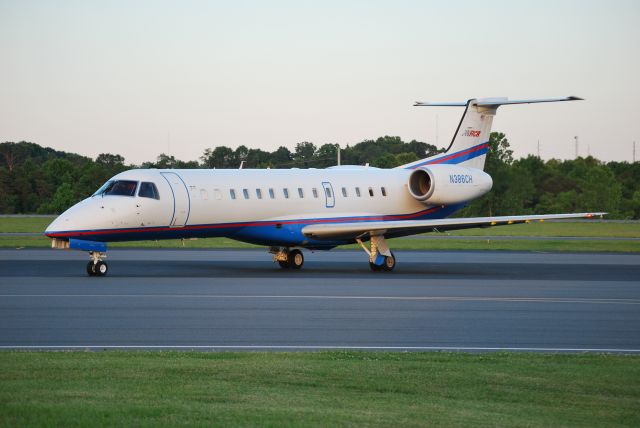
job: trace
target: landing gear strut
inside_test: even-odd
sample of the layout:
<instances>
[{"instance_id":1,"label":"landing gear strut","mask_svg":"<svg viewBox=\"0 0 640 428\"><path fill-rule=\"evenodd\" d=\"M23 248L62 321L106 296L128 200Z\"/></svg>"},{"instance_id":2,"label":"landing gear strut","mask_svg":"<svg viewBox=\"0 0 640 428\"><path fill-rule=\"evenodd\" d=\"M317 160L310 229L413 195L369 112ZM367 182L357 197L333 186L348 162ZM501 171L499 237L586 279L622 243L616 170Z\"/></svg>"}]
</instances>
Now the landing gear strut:
<instances>
[{"instance_id":1,"label":"landing gear strut","mask_svg":"<svg viewBox=\"0 0 640 428\"><path fill-rule=\"evenodd\" d=\"M375 272L382 271L391 271L395 268L396 262L395 255L391 252L386 243L383 235L372 235L370 239L370 249L359 239L356 240L367 254L369 257L369 265L371 270Z\"/></svg>"},{"instance_id":2,"label":"landing gear strut","mask_svg":"<svg viewBox=\"0 0 640 428\"><path fill-rule=\"evenodd\" d=\"M287 248L271 248L270 251L273 255L274 261L277 261L281 268L286 269L301 269L304 263L304 258L303 254L300 250L296 249L290 250Z\"/></svg>"},{"instance_id":3,"label":"landing gear strut","mask_svg":"<svg viewBox=\"0 0 640 428\"><path fill-rule=\"evenodd\" d=\"M107 263L103 261L103 258L106 258L106 253L100 252L88 252L91 259L88 263L86 268L88 276L105 276L108 271L108 267Z\"/></svg>"}]
</instances>

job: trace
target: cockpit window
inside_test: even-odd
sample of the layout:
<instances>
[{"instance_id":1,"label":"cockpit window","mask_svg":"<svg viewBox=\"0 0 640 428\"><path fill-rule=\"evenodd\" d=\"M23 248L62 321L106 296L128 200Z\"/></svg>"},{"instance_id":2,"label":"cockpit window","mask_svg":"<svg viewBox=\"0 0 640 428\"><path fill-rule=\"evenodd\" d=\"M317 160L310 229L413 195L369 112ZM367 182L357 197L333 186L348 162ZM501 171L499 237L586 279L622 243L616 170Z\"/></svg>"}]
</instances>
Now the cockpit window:
<instances>
[{"instance_id":1,"label":"cockpit window","mask_svg":"<svg viewBox=\"0 0 640 428\"><path fill-rule=\"evenodd\" d=\"M99 188L92 196L95 196L100 195L104 193L105 189L109 188L113 185L113 181L111 180L109 181L108 181Z\"/></svg>"},{"instance_id":2,"label":"cockpit window","mask_svg":"<svg viewBox=\"0 0 640 428\"><path fill-rule=\"evenodd\" d=\"M136 191L137 185L137 181L123 180L111 180L104 184L93 196L99 195L134 196Z\"/></svg>"},{"instance_id":3,"label":"cockpit window","mask_svg":"<svg viewBox=\"0 0 640 428\"><path fill-rule=\"evenodd\" d=\"M157 188L155 184L151 182L143 182L140 184L140 188L138 194L139 197L144 197L156 199L160 200L159 194Z\"/></svg>"}]
</instances>

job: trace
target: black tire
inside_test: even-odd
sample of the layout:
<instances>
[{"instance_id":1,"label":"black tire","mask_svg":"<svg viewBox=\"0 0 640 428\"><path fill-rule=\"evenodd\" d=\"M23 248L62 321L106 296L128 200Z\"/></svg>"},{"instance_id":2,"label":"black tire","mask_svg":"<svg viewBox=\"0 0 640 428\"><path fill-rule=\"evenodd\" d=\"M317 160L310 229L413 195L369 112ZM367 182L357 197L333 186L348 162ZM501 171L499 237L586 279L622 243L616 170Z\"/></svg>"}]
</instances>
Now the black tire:
<instances>
[{"instance_id":1,"label":"black tire","mask_svg":"<svg viewBox=\"0 0 640 428\"><path fill-rule=\"evenodd\" d=\"M108 270L108 265L103 261L98 261L95 265L94 267L95 275L100 276L104 276L107 274Z\"/></svg>"},{"instance_id":2,"label":"black tire","mask_svg":"<svg viewBox=\"0 0 640 428\"><path fill-rule=\"evenodd\" d=\"M89 261L86 267L87 274L90 276L96 276L94 269L95 266L93 261Z\"/></svg>"},{"instance_id":3,"label":"black tire","mask_svg":"<svg viewBox=\"0 0 640 428\"><path fill-rule=\"evenodd\" d=\"M293 250L289 252L288 257L289 263L291 268L294 269L301 269L304 263L304 258L303 253L299 250Z\"/></svg>"},{"instance_id":4,"label":"black tire","mask_svg":"<svg viewBox=\"0 0 640 428\"><path fill-rule=\"evenodd\" d=\"M384 271L388 271L388 272L392 271L395 267L396 263L395 255L391 251L391 256L386 256L383 265L381 266Z\"/></svg>"},{"instance_id":5,"label":"black tire","mask_svg":"<svg viewBox=\"0 0 640 428\"><path fill-rule=\"evenodd\" d=\"M286 261L279 260L278 263L282 269L286 269L290 268L290 265L288 260Z\"/></svg>"},{"instance_id":6,"label":"black tire","mask_svg":"<svg viewBox=\"0 0 640 428\"><path fill-rule=\"evenodd\" d=\"M371 262L369 262L370 269L375 272L381 271L382 270L382 266L379 266Z\"/></svg>"}]
</instances>

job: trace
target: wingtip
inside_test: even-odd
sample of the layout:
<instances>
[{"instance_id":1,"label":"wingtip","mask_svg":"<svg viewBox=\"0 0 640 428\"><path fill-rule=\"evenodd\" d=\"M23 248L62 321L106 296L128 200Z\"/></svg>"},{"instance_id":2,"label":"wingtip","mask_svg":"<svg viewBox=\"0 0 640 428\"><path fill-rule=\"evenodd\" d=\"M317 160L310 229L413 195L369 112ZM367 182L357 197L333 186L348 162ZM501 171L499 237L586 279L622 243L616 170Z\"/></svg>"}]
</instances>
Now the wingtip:
<instances>
[{"instance_id":1,"label":"wingtip","mask_svg":"<svg viewBox=\"0 0 640 428\"><path fill-rule=\"evenodd\" d=\"M606 212L596 212L592 213L588 213L584 216L589 219L596 218L596 217L603 218L604 216L610 214Z\"/></svg>"}]
</instances>

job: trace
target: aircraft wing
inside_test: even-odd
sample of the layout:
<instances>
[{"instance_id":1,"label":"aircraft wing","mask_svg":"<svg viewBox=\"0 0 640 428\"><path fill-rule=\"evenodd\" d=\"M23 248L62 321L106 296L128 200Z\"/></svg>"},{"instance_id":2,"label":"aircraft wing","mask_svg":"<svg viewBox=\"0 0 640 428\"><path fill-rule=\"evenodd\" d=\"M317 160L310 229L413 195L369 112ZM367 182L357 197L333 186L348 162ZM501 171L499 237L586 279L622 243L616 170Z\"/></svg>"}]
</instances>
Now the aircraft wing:
<instances>
[{"instance_id":1,"label":"aircraft wing","mask_svg":"<svg viewBox=\"0 0 640 428\"><path fill-rule=\"evenodd\" d=\"M440 232L452 230L471 228L481 228L548 220L580 218L591 218L604 215L608 213L597 212L596 213L557 214L508 216L464 218L452 218L428 220L386 221L339 223L324 223L308 225L301 230L306 237L317 239L358 238L379 235L383 235L387 237L404 236L426 232Z\"/></svg>"}]
</instances>

